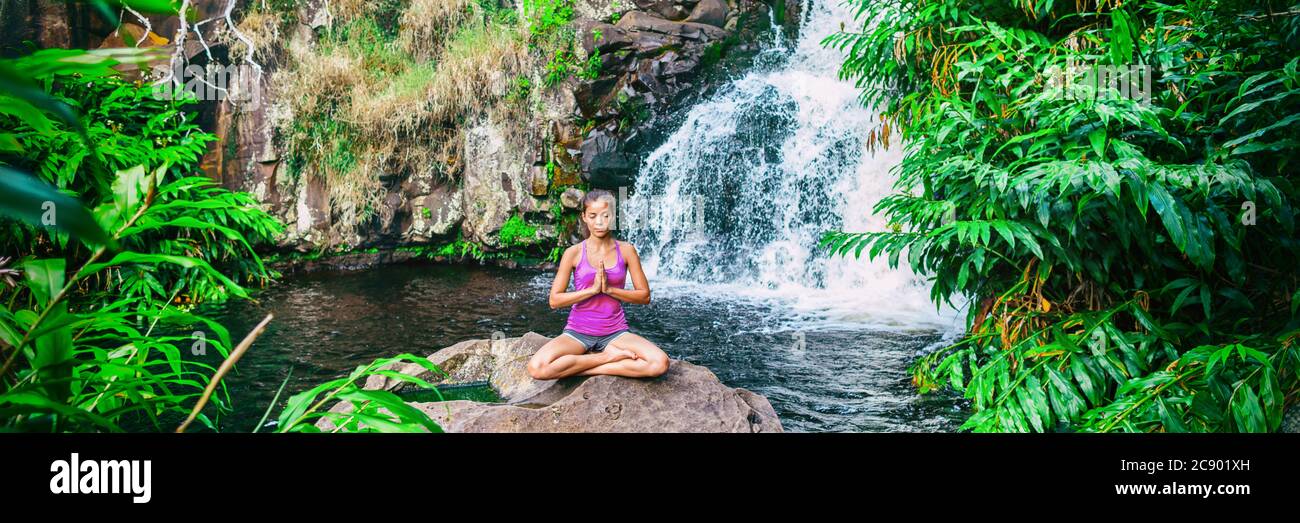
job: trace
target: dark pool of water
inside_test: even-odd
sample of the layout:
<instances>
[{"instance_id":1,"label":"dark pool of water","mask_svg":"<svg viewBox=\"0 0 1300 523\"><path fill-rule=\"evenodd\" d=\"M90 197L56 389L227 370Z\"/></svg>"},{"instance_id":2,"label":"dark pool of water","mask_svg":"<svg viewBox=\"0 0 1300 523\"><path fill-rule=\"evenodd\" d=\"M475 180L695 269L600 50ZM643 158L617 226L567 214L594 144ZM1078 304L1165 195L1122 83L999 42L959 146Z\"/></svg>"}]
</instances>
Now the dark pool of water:
<instances>
[{"instance_id":1,"label":"dark pool of water","mask_svg":"<svg viewBox=\"0 0 1300 523\"><path fill-rule=\"evenodd\" d=\"M489 403L501 402L503 400L487 380L469 383L457 384L439 385L432 389L412 387L408 387L403 390L398 391L398 395L408 402L428 402L466 400Z\"/></svg>"},{"instance_id":2,"label":"dark pool of water","mask_svg":"<svg viewBox=\"0 0 1300 523\"><path fill-rule=\"evenodd\" d=\"M257 294L257 302L231 302L212 311L237 341L270 311L276 318L227 379L235 411L218 421L223 431L252 431L292 365L292 377L269 419L273 421L289 396L340 376L374 359L407 352L422 356L467 339L490 338L497 330L512 338L531 330L551 337L561 332L568 309L550 310L545 294L550 275L535 271L443 264L389 265L362 272L316 273L291 277ZM649 306L625 306L631 330L655 342L672 357L709 367L726 385L750 389L769 398L787 431L951 431L967 415L951 397L916 395L906 368L920 350L939 341L939 334L930 331L902 332L864 328L802 332L802 349L796 348L796 333L770 329L788 314L777 305L732 301L711 296L657 296Z\"/></svg>"}]
</instances>

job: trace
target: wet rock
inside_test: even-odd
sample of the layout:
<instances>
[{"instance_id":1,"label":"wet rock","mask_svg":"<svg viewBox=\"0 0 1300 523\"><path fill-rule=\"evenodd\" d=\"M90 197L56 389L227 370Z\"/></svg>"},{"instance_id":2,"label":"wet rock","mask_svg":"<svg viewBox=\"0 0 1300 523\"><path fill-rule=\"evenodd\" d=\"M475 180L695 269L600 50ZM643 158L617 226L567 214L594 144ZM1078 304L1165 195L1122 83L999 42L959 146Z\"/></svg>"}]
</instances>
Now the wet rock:
<instances>
[{"instance_id":1,"label":"wet rock","mask_svg":"<svg viewBox=\"0 0 1300 523\"><path fill-rule=\"evenodd\" d=\"M291 225L287 228L288 234L284 241L297 246L302 250L309 250L306 246L325 242L327 238L331 223L328 189L323 180L317 177L313 177L299 184L294 206Z\"/></svg>"},{"instance_id":2,"label":"wet rock","mask_svg":"<svg viewBox=\"0 0 1300 523\"><path fill-rule=\"evenodd\" d=\"M582 143L580 147L581 157L581 167L583 173L590 173L591 162L597 157L605 153L614 151L618 145L617 140L609 133L602 129L596 129L591 131L589 135Z\"/></svg>"},{"instance_id":3,"label":"wet rock","mask_svg":"<svg viewBox=\"0 0 1300 523\"><path fill-rule=\"evenodd\" d=\"M599 154L590 160L588 172L588 181L595 187L614 189L621 187L630 187L634 185L636 173L639 166L639 158L632 154L614 151Z\"/></svg>"},{"instance_id":4,"label":"wet rock","mask_svg":"<svg viewBox=\"0 0 1300 523\"><path fill-rule=\"evenodd\" d=\"M664 93L668 90L664 83L659 80L662 73L661 60L644 60L639 63L632 85L640 91L647 91L653 93ZM676 55L676 53L669 51L664 54L670 62Z\"/></svg>"},{"instance_id":5,"label":"wet rock","mask_svg":"<svg viewBox=\"0 0 1300 523\"><path fill-rule=\"evenodd\" d=\"M469 340L438 351L427 358L451 377L436 383L489 382L504 403L483 403L465 400L411 404L431 416L446 432L783 432L780 421L767 398L746 389L727 387L708 368L679 360L671 360L667 373L655 378L631 378L612 376L571 377L558 380L534 380L527 372L527 360L551 338L530 332L521 337L497 340ZM407 386L406 382L383 376L370 376L365 385L365 389L398 391ZM391 365L392 370L431 380L434 375L417 364L407 363ZM342 413L353 408L349 402L339 402L330 411ZM333 430L333 423L324 418L316 425L323 430Z\"/></svg>"},{"instance_id":6,"label":"wet rock","mask_svg":"<svg viewBox=\"0 0 1300 523\"><path fill-rule=\"evenodd\" d=\"M437 237L450 236L464 219L460 192L456 188L443 185L435 188L431 193L414 198L410 200L405 222L402 227L402 238L408 242L421 243L428 242Z\"/></svg>"},{"instance_id":7,"label":"wet rock","mask_svg":"<svg viewBox=\"0 0 1300 523\"><path fill-rule=\"evenodd\" d=\"M568 209L580 209L581 201L585 194L582 190L575 188L566 189L561 195L560 199L562 206Z\"/></svg>"},{"instance_id":8,"label":"wet rock","mask_svg":"<svg viewBox=\"0 0 1300 523\"><path fill-rule=\"evenodd\" d=\"M602 75L594 80L580 83L575 93L580 118L600 122L581 142L577 152L583 178L604 187L614 187L632 184L639 159L621 152L621 144L635 135L638 127L687 89L693 87L692 79L699 73L707 47L728 36L730 32L720 27L726 23L731 11L724 0L701 0L689 2L641 2L637 6L645 11L626 12L616 23L590 22L582 26L582 44L586 53L599 53L603 62ZM667 12L691 8L693 17L679 16L677 21L665 17Z\"/></svg>"},{"instance_id":9,"label":"wet rock","mask_svg":"<svg viewBox=\"0 0 1300 523\"><path fill-rule=\"evenodd\" d=\"M462 202L465 218L462 224L462 229L465 239L491 247L500 247L499 233L505 221L518 212L527 212L542 207L529 192L528 165L524 164L525 153L505 138L503 132L494 123L482 122L466 130L464 147L465 165L462 180Z\"/></svg>"},{"instance_id":10,"label":"wet rock","mask_svg":"<svg viewBox=\"0 0 1300 523\"><path fill-rule=\"evenodd\" d=\"M597 50L604 56L631 47L633 43L633 39L629 31L621 27L607 23L593 21L584 23L579 25L579 31L581 35L581 43L587 56Z\"/></svg>"},{"instance_id":11,"label":"wet rock","mask_svg":"<svg viewBox=\"0 0 1300 523\"><path fill-rule=\"evenodd\" d=\"M663 18L670 20L681 20L687 17L691 11L691 6L696 1L670 0L634 0L634 3L638 9L654 13Z\"/></svg>"},{"instance_id":12,"label":"wet rock","mask_svg":"<svg viewBox=\"0 0 1300 523\"><path fill-rule=\"evenodd\" d=\"M725 1L721 0L700 0L686 21L691 22L697 22L706 24L721 28L727 23L728 7Z\"/></svg>"},{"instance_id":13,"label":"wet rock","mask_svg":"<svg viewBox=\"0 0 1300 523\"><path fill-rule=\"evenodd\" d=\"M682 38L692 40L712 40L724 38L727 34L726 30L715 26L701 23L669 21L644 12L631 12L620 19L617 26L627 30Z\"/></svg>"}]
</instances>

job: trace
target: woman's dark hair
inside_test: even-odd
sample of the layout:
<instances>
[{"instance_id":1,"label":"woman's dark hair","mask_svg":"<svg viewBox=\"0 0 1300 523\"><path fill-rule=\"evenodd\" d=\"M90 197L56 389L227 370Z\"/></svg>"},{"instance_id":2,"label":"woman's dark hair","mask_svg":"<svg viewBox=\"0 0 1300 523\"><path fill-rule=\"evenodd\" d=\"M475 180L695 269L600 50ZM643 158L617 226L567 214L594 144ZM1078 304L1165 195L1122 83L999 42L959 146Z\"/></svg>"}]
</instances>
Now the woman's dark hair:
<instances>
[{"instance_id":1,"label":"woman's dark hair","mask_svg":"<svg viewBox=\"0 0 1300 523\"><path fill-rule=\"evenodd\" d=\"M585 213L589 205L599 201L606 201L611 212L614 212L617 204L616 198L610 191L603 189L593 189L586 193L582 199L581 204L582 212Z\"/></svg>"}]
</instances>

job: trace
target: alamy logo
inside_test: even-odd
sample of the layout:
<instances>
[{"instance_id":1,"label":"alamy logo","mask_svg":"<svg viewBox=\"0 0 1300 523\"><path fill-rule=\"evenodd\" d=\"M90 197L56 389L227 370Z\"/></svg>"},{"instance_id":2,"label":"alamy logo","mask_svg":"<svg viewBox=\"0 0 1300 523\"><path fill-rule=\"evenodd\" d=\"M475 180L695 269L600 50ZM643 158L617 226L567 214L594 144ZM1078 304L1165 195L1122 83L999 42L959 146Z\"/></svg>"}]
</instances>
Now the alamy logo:
<instances>
[{"instance_id":1,"label":"alamy logo","mask_svg":"<svg viewBox=\"0 0 1300 523\"><path fill-rule=\"evenodd\" d=\"M704 236L705 230L705 208L703 195L698 194L692 197L690 205L682 209L672 204L676 199L670 196L648 196L635 203L625 203L630 201L626 186L620 186L616 204L618 209L612 228L620 230L633 230L654 228L663 233L671 233L675 231L683 231L696 237Z\"/></svg>"},{"instance_id":2,"label":"alamy logo","mask_svg":"<svg viewBox=\"0 0 1300 523\"><path fill-rule=\"evenodd\" d=\"M1047 68L1047 93L1055 98L1072 100L1123 99L1133 100L1142 105L1150 105L1152 89L1152 67L1140 64L1120 65L1109 65L1081 63L1071 57L1064 68L1054 65Z\"/></svg>"},{"instance_id":3,"label":"alamy logo","mask_svg":"<svg viewBox=\"0 0 1300 523\"><path fill-rule=\"evenodd\" d=\"M80 461L78 453L72 453L70 461L56 460L51 464L50 471L54 473L50 483L50 491L55 494L134 494L133 503L148 503L151 498L151 460L90 460Z\"/></svg>"},{"instance_id":4,"label":"alamy logo","mask_svg":"<svg viewBox=\"0 0 1300 523\"><path fill-rule=\"evenodd\" d=\"M190 97L203 101L215 101L226 100L234 103L247 104L256 107L261 105L260 89L257 84L263 76L260 68L243 65L225 65L213 64L201 65L191 64L179 69L179 74L169 80L153 84L152 93L155 98L163 100Z\"/></svg>"}]
</instances>

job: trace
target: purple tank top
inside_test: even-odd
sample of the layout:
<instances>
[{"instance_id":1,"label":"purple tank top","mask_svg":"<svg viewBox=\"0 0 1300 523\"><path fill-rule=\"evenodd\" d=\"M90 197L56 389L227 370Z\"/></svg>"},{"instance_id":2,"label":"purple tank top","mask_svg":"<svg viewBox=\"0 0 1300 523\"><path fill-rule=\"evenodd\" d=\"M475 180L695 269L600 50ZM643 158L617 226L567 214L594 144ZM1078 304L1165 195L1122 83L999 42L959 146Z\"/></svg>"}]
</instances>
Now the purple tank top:
<instances>
[{"instance_id":1,"label":"purple tank top","mask_svg":"<svg viewBox=\"0 0 1300 523\"><path fill-rule=\"evenodd\" d=\"M603 336L628 328L621 302L614 297L601 293L577 303L572 306L565 328L584 334ZM573 284L576 290L586 289L594 283L597 269L588 261L586 243L584 239L582 257L573 272ZM626 265L616 240L615 247L617 258L614 266L606 269L607 287L623 288L626 275Z\"/></svg>"}]
</instances>

